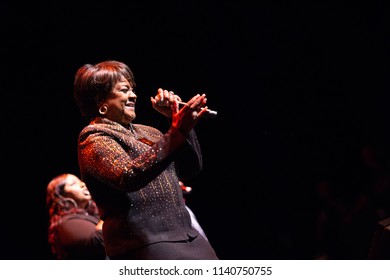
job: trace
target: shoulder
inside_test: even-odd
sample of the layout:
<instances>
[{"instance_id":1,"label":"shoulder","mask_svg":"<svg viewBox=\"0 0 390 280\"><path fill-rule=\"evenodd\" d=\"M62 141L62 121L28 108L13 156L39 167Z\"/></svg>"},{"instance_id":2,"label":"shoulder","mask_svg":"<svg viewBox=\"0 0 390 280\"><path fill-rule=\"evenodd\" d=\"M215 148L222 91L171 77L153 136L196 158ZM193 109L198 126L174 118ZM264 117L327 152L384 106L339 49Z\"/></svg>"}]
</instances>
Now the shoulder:
<instances>
[{"instance_id":1,"label":"shoulder","mask_svg":"<svg viewBox=\"0 0 390 280\"><path fill-rule=\"evenodd\" d=\"M79 141L82 142L88 139L94 140L97 137L122 138L129 134L129 130L124 127L118 123L109 120L104 118L97 118L92 121L86 126L82 129L79 135Z\"/></svg>"},{"instance_id":2,"label":"shoulder","mask_svg":"<svg viewBox=\"0 0 390 280\"><path fill-rule=\"evenodd\" d=\"M104 132L115 131L125 129L124 127L117 123L104 118L95 118L86 126L82 129L81 134L83 134L93 132L97 132L99 131Z\"/></svg>"},{"instance_id":3,"label":"shoulder","mask_svg":"<svg viewBox=\"0 0 390 280\"><path fill-rule=\"evenodd\" d=\"M66 238L69 242L74 239L76 240L92 234L96 231L96 227L98 220L91 216L83 215L74 214L70 215L64 216L61 222L57 227L57 231L61 238Z\"/></svg>"},{"instance_id":4,"label":"shoulder","mask_svg":"<svg viewBox=\"0 0 390 280\"><path fill-rule=\"evenodd\" d=\"M139 131L143 132L156 136L161 136L162 134L162 132L156 128L147 125L139 124L133 124L134 129Z\"/></svg>"},{"instance_id":5,"label":"shoulder","mask_svg":"<svg viewBox=\"0 0 390 280\"><path fill-rule=\"evenodd\" d=\"M70 214L63 217L62 220L61 224L65 225L66 224L76 224L83 223L81 224L89 223L95 226L98 223L99 219L100 218L91 215L79 214Z\"/></svg>"}]
</instances>

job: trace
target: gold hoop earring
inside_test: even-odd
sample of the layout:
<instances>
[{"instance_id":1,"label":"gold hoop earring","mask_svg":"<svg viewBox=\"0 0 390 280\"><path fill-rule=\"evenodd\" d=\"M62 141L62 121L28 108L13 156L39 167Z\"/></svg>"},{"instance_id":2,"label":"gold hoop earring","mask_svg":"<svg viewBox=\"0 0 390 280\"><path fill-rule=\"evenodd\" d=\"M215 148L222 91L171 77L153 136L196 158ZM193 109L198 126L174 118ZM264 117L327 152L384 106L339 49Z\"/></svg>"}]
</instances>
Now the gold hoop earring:
<instances>
[{"instance_id":1,"label":"gold hoop earring","mask_svg":"<svg viewBox=\"0 0 390 280\"><path fill-rule=\"evenodd\" d=\"M101 105L103 106L99 107L99 113L102 115L106 114L108 110L108 107L105 105Z\"/></svg>"}]
</instances>

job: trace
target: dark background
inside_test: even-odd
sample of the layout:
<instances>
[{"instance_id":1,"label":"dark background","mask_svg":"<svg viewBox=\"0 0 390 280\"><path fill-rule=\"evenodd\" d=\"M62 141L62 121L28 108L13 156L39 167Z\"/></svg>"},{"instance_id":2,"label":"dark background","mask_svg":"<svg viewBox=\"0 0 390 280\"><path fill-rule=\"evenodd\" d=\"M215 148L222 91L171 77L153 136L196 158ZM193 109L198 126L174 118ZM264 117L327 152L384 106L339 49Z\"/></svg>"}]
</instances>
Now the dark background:
<instances>
[{"instance_id":1,"label":"dark background","mask_svg":"<svg viewBox=\"0 0 390 280\"><path fill-rule=\"evenodd\" d=\"M331 182L337 202L341 201L342 209L332 217L338 221L345 212L352 213L361 193L369 201L370 209L380 208L372 198L371 170L362 161L362 151L369 149L378 154L385 178L384 188L388 191L389 131L389 3L383 1L96 1L42 1L25 5L18 2L2 3L3 65L3 123L2 127L4 172L3 177L1 234L4 246L0 253L0 259L52 259L47 243L48 214L45 205L45 188L52 177L63 172L78 173L76 151L78 133L85 124L73 100L73 78L77 68L86 63L95 63L108 59L120 60L129 65L135 74L138 98L135 122L147 124L166 130L166 120L151 108L149 97L155 95L158 87L174 90L185 101L197 93L207 93L209 108L219 111L217 119L202 119L196 128L204 154L204 172L190 184L194 190L187 200L221 259L315 259L321 253L316 225L321 209L327 208L318 195L318 182ZM382 216L374 215L363 221L358 215L354 223L338 222L329 234L340 232L341 237L331 237L324 250L329 251L334 247L332 258L365 259L374 225Z\"/></svg>"}]
</instances>

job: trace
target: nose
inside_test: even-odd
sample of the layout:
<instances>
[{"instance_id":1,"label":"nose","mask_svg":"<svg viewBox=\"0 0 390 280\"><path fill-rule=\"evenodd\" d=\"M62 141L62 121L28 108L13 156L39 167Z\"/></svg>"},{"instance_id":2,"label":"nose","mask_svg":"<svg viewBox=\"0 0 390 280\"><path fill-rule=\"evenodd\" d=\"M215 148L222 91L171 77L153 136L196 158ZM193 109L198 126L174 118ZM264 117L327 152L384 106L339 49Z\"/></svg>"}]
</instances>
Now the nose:
<instances>
[{"instance_id":1,"label":"nose","mask_svg":"<svg viewBox=\"0 0 390 280\"><path fill-rule=\"evenodd\" d=\"M136 95L134 90L130 90L129 93L130 93L130 97L135 98L137 98L137 95Z\"/></svg>"}]
</instances>

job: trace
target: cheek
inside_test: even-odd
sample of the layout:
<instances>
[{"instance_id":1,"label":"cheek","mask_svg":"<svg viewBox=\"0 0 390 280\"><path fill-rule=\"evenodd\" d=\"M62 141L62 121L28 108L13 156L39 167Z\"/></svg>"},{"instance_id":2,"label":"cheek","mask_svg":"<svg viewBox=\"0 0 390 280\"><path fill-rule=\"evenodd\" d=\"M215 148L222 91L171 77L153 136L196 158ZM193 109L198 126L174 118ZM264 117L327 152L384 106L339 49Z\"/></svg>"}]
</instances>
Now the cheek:
<instances>
[{"instance_id":1,"label":"cheek","mask_svg":"<svg viewBox=\"0 0 390 280\"><path fill-rule=\"evenodd\" d=\"M66 192L66 196L73 199L77 200L81 198L79 197L82 197L83 193L78 190L68 190L68 192Z\"/></svg>"}]
</instances>

